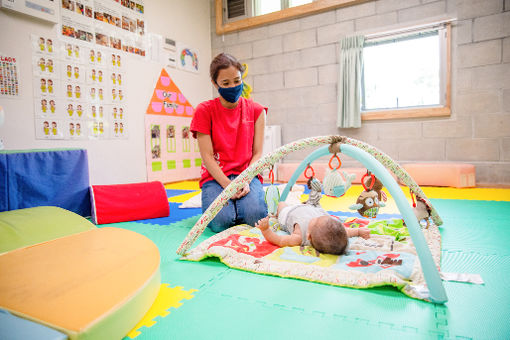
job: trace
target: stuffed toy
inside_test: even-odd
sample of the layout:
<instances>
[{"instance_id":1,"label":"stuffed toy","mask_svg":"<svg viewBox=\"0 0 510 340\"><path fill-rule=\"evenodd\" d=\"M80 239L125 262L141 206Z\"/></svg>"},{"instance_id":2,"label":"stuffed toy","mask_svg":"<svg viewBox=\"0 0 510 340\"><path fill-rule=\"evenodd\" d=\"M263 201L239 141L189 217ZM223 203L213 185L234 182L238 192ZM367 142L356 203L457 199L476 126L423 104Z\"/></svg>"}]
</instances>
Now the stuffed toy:
<instances>
[{"instance_id":1,"label":"stuffed toy","mask_svg":"<svg viewBox=\"0 0 510 340\"><path fill-rule=\"evenodd\" d=\"M309 198L308 199L305 203L316 207L320 207L320 201L322 197L322 186L320 182L317 178L311 176L308 180L307 185L310 190Z\"/></svg>"},{"instance_id":2,"label":"stuffed toy","mask_svg":"<svg viewBox=\"0 0 510 340\"><path fill-rule=\"evenodd\" d=\"M329 196L336 197L340 197L344 195L351 186L352 182L356 176L355 174L350 174L344 171L341 172L334 169L325 176L324 181L324 193Z\"/></svg>"},{"instance_id":3,"label":"stuffed toy","mask_svg":"<svg viewBox=\"0 0 510 340\"><path fill-rule=\"evenodd\" d=\"M431 209L430 207L424 199L417 196L416 197L416 202L413 206L413 211L419 223L423 220L427 221L426 222L426 227L424 228L428 229L429 225L430 225L429 218L431 214Z\"/></svg>"},{"instance_id":4,"label":"stuffed toy","mask_svg":"<svg viewBox=\"0 0 510 340\"><path fill-rule=\"evenodd\" d=\"M364 217L372 218L376 217L380 208L385 206L386 196L382 190L383 184L372 173L368 179L366 174L362 179L362 183L365 190L361 193L357 199L356 204L351 205L349 208L353 210L357 210L360 215Z\"/></svg>"}]
</instances>

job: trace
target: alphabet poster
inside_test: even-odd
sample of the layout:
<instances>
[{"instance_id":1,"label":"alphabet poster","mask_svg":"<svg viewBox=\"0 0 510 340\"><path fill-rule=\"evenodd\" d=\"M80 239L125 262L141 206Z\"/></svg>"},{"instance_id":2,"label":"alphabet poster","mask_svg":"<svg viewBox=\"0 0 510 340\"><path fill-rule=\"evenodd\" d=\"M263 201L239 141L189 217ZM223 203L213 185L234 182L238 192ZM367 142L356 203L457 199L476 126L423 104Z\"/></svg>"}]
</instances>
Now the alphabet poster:
<instances>
[{"instance_id":1,"label":"alphabet poster","mask_svg":"<svg viewBox=\"0 0 510 340\"><path fill-rule=\"evenodd\" d=\"M153 94L147 109L145 118L146 138L146 157L148 180L158 180L164 183L196 178L200 177L201 159L196 139L192 138L190 130L190 124L194 109L163 68L157 81Z\"/></svg>"},{"instance_id":2,"label":"alphabet poster","mask_svg":"<svg viewBox=\"0 0 510 340\"><path fill-rule=\"evenodd\" d=\"M19 96L19 78L17 62L15 57L0 54L0 94L3 96L15 97Z\"/></svg>"}]
</instances>

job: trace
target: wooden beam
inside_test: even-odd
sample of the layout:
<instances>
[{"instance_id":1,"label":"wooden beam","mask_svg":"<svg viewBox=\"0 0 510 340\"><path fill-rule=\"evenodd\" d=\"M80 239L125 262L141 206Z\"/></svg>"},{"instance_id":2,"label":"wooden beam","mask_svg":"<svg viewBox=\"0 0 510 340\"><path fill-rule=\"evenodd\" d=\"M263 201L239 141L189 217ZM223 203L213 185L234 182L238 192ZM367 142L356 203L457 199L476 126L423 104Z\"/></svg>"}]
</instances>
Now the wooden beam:
<instances>
[{"instance_id":1,"label":"wooden beam","mask_svg":"<svg viewBox=\"0 0 510 340\"><path fill-rule=\"evenodd\" d=\"M447 117L451 115L450 107L443 107L423 108L407 109L387 110L364 112L362 112L361 117L362 121L379 120L397 119L418 118L441 117Z\"/></svg>"}]
</instances>

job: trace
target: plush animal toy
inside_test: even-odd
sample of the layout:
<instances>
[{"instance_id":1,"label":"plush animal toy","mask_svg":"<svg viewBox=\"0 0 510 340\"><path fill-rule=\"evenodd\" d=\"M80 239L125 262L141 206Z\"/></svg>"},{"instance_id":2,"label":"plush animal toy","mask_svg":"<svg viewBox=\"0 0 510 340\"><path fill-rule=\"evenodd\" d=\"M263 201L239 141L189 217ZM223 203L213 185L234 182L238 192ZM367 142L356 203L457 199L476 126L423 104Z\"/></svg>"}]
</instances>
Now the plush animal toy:
<instances>
[{"instance_id":1,"label":"plush animal toy","mask_svg":"<svg viewBox=\"0 0 510 340\"><path fill-rule=\"evenodd\" d=\"M322 186L320 182L317 178L311 176L308 180L307 185L310 190L309 198L305 203L316 207L320 207L320 201L322 197Z\"/></svg>"},{"instance_id":2,"label":"plush animal toy","mask_svg":"<svg viewBox=\"0 0 510 340\"><path fill-rule=\"evenodd\" d=\"M265 199L268 209L268 215L271 216L276 216L278 204L280 200L280 194L277 186L275 186L271 184L267 189L265 195Z\"/></svg>"},{"instance_id":3,"label":"plush animal toy","mask_svg":"<svg viewBox=\"0 0 510 340\"><path fill-rule=\"evenodd\" d=\"M341 172L334 169L325 176L324 181L324 193L329 196L340 197L344 195L351 186L352 182L356 176L355 174L350 174L344 171Z\"/></svg>"},{"instance_id":4,"label":"plush animal toy","mask_svg":"<svg viewBox=\"0 0 510 340\"><path fill-rule=\"evenodd\" d=\"M384 192L382 192L383 185L376 177L372 175L365 180L366 174L362 179L364 190L357 199L356 204L351 205L349 208L353 210L357 210L361 216L371 218L375 218L377 215L380 207L384 207L386 204L383 202L386 200L386 196Z\"/></svg>"},{"instance_id":5,"label":"plush animal toy","mask_svg":"<svg viewBox=\"0 0 510 340\"><path fill-rule=\"evenodd\" d=\"M416 197L416 203L413 207L413 211L419 223L423 220L427 221L426 222L426 228L428 228L430 224L429 219L431 213L431 209L424 199L417 196Z\"/></svg>"}]
</instances>

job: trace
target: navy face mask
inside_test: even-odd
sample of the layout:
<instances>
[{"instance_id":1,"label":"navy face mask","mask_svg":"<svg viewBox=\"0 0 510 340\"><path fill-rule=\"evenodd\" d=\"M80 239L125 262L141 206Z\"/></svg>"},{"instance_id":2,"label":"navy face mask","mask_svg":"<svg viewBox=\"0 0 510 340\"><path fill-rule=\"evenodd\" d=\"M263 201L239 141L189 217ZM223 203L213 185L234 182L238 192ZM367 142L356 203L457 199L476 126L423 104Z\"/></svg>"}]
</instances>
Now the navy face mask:
<instances>
[{"instance_id":1,"label":"navy face mask","mask_svg":"<svg viewBox=\"0 0 510 340\"><path fill-rule=\"evenodd\" d=\"M236 103L241 95L242 94L243 86L243 82L239 85L234 87L223 88L218 85L218 91L221 96L228 102L232 103Z\"/></svg>"}]
</instances>

